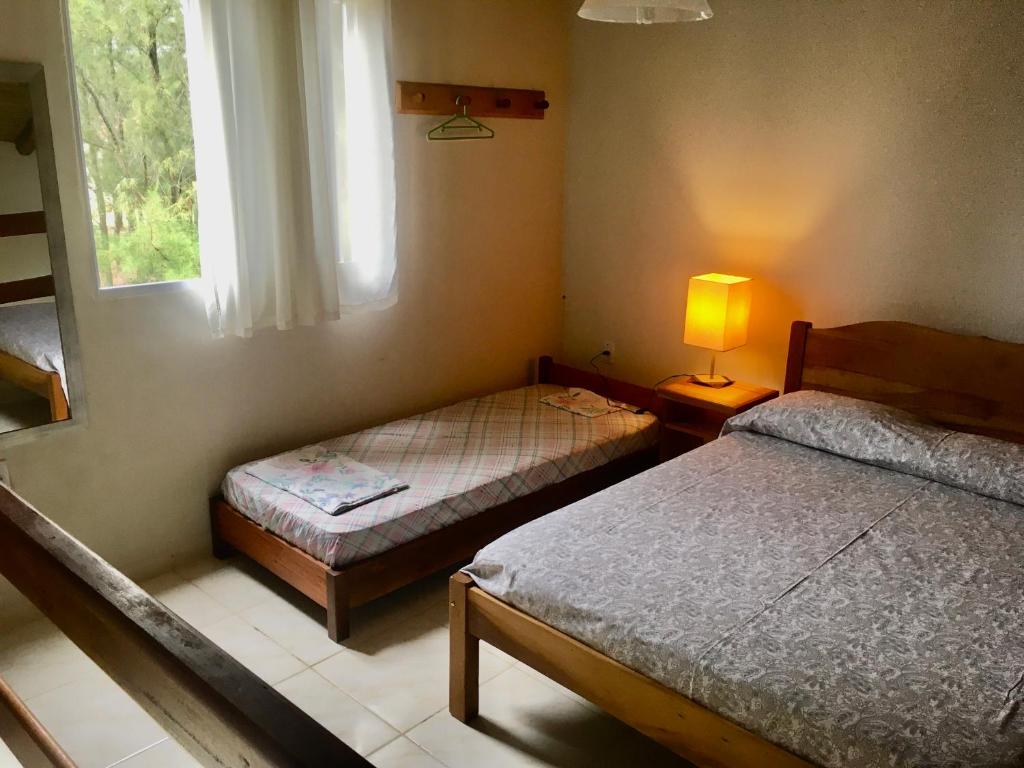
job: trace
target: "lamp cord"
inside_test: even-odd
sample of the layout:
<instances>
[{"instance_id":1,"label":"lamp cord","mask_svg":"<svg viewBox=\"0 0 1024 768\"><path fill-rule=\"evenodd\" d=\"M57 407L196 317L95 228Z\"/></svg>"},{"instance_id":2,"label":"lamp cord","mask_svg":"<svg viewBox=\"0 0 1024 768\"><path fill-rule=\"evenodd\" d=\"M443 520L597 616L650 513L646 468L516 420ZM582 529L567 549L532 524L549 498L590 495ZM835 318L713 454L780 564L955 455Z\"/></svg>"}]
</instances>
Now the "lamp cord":
<instances>
[{"instance_id":1,"label":"lamp cord","mask_svg":"<svg viewBox=\"0 0 1024 768\"><path fill-rule=\"evenodd\" d=\"M607 357L611 354L606 351L601 351L593 356L590 360L589 363L601 380L603 389L605 390L605 398L607 406L620 410L624 410L620 405L616 405L611 402L608 396L609 388L609 383L607 378L601 370L597 362L598 358L603 357Z\"/></svg>"},{"instance_id":2,"label":"lamp cord","mask_svg":"<svg viewBox=\"0 0 1024 768\"><path fill-rule=\"evenodd\" d=\"M597 362L599 357L608 357L610 353L603 351L596 354L590 359L589 363L601 380L604 388L607 394L609 390L609 385L608 380L601 370ZM676 373L659 380L653 385L652 390L656 390L659 385L674 379L694 376L697 374L689 373ZM608 406L622 410L626 410L622 406L611 402L611 401L606 393L605 400ZM648 409L641 409L640 412L644 412Z\"/></svg>"},{"instance_id":3,"label":"lamp cord","mask_svg":"<svg viewBox=\"0 0 1024 768\"><path fill-rule=\"evenodd\" d=\"M655 383L652 388L656 390L658 386L671 380L679 378L695 376L697 374L689 373L676 373L678 374L673 374L662 379Z\"/></svg>"},{"instance_id":4,"label":"lamp cord","mask_svg":"<svg viewBox=\"0 0 1024 768\"><path fill-rule=\"evenodd\" d=\"M598 359L602 357L607 357L611 354L606 351L601 351L590 358L589 364L594 370L596 374L601 380L602 386L606 393L604 397L607 405L618 410L628 410L620 404L614 403L609 399L608 392L610 391L609 382L598 364ZM665 377L659 380L653 385L652 389L656 390L658 386L674 379L694 376L697 374L689 373L677 373ZM648 409L641 409L641 413Z\"/></svg>"}]
</instances>

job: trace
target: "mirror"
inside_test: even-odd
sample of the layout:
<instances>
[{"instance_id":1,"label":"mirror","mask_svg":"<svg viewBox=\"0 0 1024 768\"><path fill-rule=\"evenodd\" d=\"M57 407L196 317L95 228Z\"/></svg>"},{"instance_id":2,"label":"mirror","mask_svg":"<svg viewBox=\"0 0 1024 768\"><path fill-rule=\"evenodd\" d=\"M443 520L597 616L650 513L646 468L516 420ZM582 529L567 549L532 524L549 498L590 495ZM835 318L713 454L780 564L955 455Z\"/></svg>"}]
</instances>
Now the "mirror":
<instances>
[{"instance_id":1,"label":"mirror","mask_svg":"<svg viewBox=\"0 0 1024 768\"><path fill-rule=\"evenodd\" d=\"M78 407L77 380L77 350L63 228L43 71L41 65L0 62L0 434L56 427L70 422Z\"/></svg>"}]
</instances>

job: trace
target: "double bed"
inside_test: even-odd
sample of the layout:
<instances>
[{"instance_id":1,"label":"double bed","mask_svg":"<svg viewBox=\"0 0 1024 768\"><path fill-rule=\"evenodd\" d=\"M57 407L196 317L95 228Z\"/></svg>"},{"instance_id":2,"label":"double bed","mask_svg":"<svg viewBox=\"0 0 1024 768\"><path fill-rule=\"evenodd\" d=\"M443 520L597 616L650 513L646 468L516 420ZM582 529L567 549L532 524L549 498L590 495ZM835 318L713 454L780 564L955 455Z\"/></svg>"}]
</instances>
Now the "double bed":
<instances>
[{"instance_id":1,"label":"double bed","mask_svg":"<svg viewBox=\"0 0 1024 768\"><path fill-rule=\"evenodd\" d=\"M229 470L221 486L222 494L211 501L211 526L215 554L243 553L327 609L328 636L339 642L349 635L349 610L450 565L468 560L481 546L521 524L599 490L655 464L659 422L650 411L654 401L653 391L556 364L548 357L539 360L537 384L469 400L317 444L315 450L343 456L406 483L409 488L332 516L294 493L258 477L254 461ZM573 387L584 387L643 408L642 414L620 409L592 419L541 403L540 399Z\"/></svg>"},{"instance_id":2,"label":"double bed","mask_svg":"<svg viewBox=\"0 0 1024 768\"><path fill-rule=\"evenodd\" d=\"M0 284L0 378L46 399L49 404L51 422L69 419L69 409L64 360L54 294L54 284L52 275ZM25 303L28 299L51 299Z\"/></svg>"},{"instance_id":3,"label":"double bed","mask_svg":"<svg viewBox=\"0 0 1024 768\"><path fill-rule=\"evenodd\" d=\"M871 323L820 331L798 322L792 332L785 396L730 420L721 439L509 533L483 549L451 583L451 713L466 722L478 712L477 665L480 639L520 659L700 766L1019 766L1024 764L1024 450L1024 345L963 337L900 323Z\"/></svg>"}]
</instances>

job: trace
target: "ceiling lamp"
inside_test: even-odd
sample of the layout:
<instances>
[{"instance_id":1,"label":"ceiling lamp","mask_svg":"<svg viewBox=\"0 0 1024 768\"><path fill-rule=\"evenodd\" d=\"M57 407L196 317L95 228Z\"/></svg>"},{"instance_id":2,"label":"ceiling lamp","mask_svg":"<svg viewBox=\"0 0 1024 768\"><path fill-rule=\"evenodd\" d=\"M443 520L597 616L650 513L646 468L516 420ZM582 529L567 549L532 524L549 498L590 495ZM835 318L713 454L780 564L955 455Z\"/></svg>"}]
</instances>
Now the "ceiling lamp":
<instances>
[{"instance_id":1,"label":"ceiling lamp","mask_svg":"<svg viewBox=\"0 0 1024 768\"><path fill-rule=\"evenodd\" d=\"M579 17L594 21L643 24L697 21L711 18L713 14L706 0L585 0L578 12Z\"/></svg>"}]
</instances>

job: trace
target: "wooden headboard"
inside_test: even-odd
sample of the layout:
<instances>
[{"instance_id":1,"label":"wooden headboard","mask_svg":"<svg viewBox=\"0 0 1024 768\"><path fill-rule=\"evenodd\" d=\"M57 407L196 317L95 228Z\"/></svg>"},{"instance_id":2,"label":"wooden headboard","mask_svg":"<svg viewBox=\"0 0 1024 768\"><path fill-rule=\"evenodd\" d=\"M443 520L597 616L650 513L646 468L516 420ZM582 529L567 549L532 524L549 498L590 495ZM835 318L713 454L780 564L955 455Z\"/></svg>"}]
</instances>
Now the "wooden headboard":
<instances>
[{"instance_id":1,"label":"wooden headboard","mask_svg":"<svg viewBox=\"0 0 1024 768\"><path fill-rule=\"evenodd\" d=\"M39 277L0 283L0 304L4 304L31 299L55 296L55 283L52 275Z\"/></svg>"},{"instance_id":2,"label":"wooden headboard","mask_svg":"<svg viewBox=\"0 0 1024 768\"><path fill-rule=\"evenodd\" d=\"M798 321L792 325L784 391L819 390L895 406L950 428L1024 443L1024 344L960 335L902 322L869 322L834 328L815 329L810 322Z\"/></svg>"}]
</instances>

